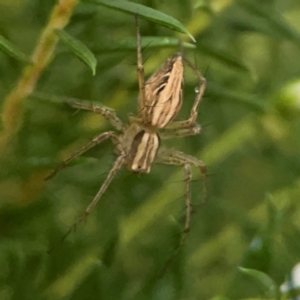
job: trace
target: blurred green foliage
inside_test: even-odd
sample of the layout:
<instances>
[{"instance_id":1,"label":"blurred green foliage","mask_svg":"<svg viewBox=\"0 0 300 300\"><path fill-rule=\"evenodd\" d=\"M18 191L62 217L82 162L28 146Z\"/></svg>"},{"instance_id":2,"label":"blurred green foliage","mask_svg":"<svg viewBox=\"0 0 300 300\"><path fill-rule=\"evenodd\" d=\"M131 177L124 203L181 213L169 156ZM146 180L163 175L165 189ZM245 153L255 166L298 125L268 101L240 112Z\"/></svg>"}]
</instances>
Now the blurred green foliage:
<instances>
[{"instance_id":1,"label":"blurred green foliage","mask_svg":"<svg viewBox=\"0 0 300 300\"><path fill-rule=\"evenodd\" d=\"M113 181L107 192L86 222L62 243L57 242L97 192L112 164L114 157L112 145L108 142L88 152L78 163L63 170L49 183L43 179L57 163L96 135L110 128L101 116L82 111L76 112L60 101L72 97L96 101L115 109L124 121L130 113L136 113L138 91L135 49L120 41L135 38L135 23L132 15L83 2L77 6L70 23L64 30L88 47L98 59L96 75L61 43L51 63L43 74L33 95L25 101L23 126L11 146L9 154L0 160L0 299L215 299L263 299L274 296L237 268L257 269L259 277L280 286L300 257L300 48L300 0L214 0L208 1L145 0L138 2L178 19L197 40L196 49L186 49L185 53L205 75L208 85L198 119L203 126L202 135L169 141L166 144L202 159L208 166L208 200L203 204L202 184L196 169L192 187L193 213L191 231L184 245L162 273L166 262L172 257L183 227L184 211L183 170L170 166L154 165L150 174L140 176L123 169ZM46 24L55 0L0 0L0 35L29 56L42 29ZM0 95L1 101L14 87L25 64L0 51ZM154 72L170 55L178 50L175 43L165 47L149 43L144 48L143 54L147 76ZM191 44L189 37L152 22L141 20L141 34L146 37L176 37ZM187 116L193 100L197 81L190 69L185 71L184 106L178 118ZM51 254L46 251L55 246Z\"/></svg>"}]
</instances>

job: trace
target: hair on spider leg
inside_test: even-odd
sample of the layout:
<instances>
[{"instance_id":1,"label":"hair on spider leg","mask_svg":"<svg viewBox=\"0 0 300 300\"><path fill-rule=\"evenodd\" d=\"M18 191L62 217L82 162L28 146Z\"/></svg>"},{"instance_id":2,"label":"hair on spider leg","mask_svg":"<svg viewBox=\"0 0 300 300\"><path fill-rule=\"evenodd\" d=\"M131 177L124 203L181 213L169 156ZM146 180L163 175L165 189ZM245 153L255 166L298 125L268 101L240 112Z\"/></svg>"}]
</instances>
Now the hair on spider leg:
<instances>
[{"instance_id":1,"label":"hair on spider leg","mask_svg":"<svg viewBox=\"0 0 300 300\"><path fill-rule=\"evenodd\" d=\"M189 232L185 232L183 227L181 226L179 222L174 219L174 222L179 226L175 226L179 229L171 236L173 237L173 241L175 241L175 245L174 245L172 250L169 251L168 257L163 265L163 266L156 277L152 279L152 284L154 284L154 280L158 280L162 278L170 267L174 261L182 248Z\"/></svg>"},{"instance_id":2,"label":"hair on spider leg","mask_svg":"<svg viewBox=\"0 0 300 300\"><path fill-rule=\"evenodd\" d=\"M211 177L219 175L221 173L209 173L208 172L207 177Z\"/></svg>"},{"instance_id":3,"label":"hair on spider leg","mask_svg":"<svg viewBox=\"0 0 300 300\"><path fill-rule=\"evenodd\" d=\"M144 51L150 46L152 42L150 41L148 44L141 48L141 53L143 54ZM143 59L142 63L145 64L151 56L152 55L148 55L147 59L146 57L145 59L143 55Z\"/></svg>"},{"instance_id":4,"label":"hair on spider leg","mask_svg":"<svg viewBox=\"0 0 300 300\"><path fill-rule=\"evenodd\" d=\"M206 78L208 77L208 75L210 68L210 64L208 64L208 65L204 71L203 73L203 77ZM194 52L194 65L197 70L198 68L198 66L196 56ZM206 95L206 94L204 94L203 96L205 99Z\"/></svg>"},{"instance_id":5,"label":"hair on spider leg","mask_svg":"<svg viewBox=\"0 0 300 300\"><path fill-rule=\"evenodd\" d=\"M170 268L179 252L181 248L181 245L176 243L176 245L173 245L172 249L168 250L168 252L165 256L164 262L163 262L161 267L158 268L158 270L154 271L149 280L147 284L144 288L144 290L148 291L149 290L153 290L153 288L157 282L158 281L162 278L163 278L168 269ZM171 242L171 240L176 241L180 240L181 233L179 232L178 232L169 237Z\"/></svg>"},{"instance_id":6,"label":"hair on spider leg","mask_svg":"<svg viewBox=\"0 0 300 300\"><path fill-rule=\"evenodd\" d=\"M80 224L75 223L70 227L69 227L68 231L64 233L64 234L61 238L57 240L58 241L47 250L47 254L49 254L49 255L55 251L66 239L69 235L77 231L77 226Z\"/></svg>"},{"instance_id":7,"label":"hair on spider leg","mask_svg":"<svg viewBox=\"0 0 300 300\"><path fill-rule=\"evenodd\" d=\"M70 115L74 116L80 112L78 111L82 111L79 109L76 110Z\"/></svg>"},{"instance_id":8,"label":"hair on spider leg","mask_svg":"<svg viewBox=\"0 0 300 300\"><path fill-rule=\"evenodd\" d=\"M210 126L213 125L213 122L209 122L211 123L206 123L203 125L200 126L203 128L205 128Z\"/></svg>"},{"instance_id":9,"label":"hair on spider leg","mask_svg":"<svg viewBox=\"0 0 300 300\"><path fill-rule=\"evenodd\" d=\"M149 46L152 42L150 41L148 44L141 48L141 53L143 53ZM127 57L127 61L131 64L129 65L136 65L137 61L136 63L136 60L134 61L128 58ZM145 60L144 57L142 62L144 65L151 56L150 54Z\"/></svg>"},{"instance_id":10,"label":"hair on spider leg","mask_svg":"<svg viewBox=\"0 0 300 300\"><path fill-rule=\"evenodd\" d=\"M76 232L78 226L82 223L86 224L88 215L87 216L84 212L82 215L82 213L75 217L76 222L74 223L70 226L68 226L69 229L58 239L56 243L47 250L47 253L50 254L55 250L65 241L67 237L75 232ZM112 189L109 189L108 187L107 192L103 197L104 199L110 197L111 195ZM92 198L94 197L94 194L85 194L85 196ZM102 176L109 173L110 172L104 172L99 176ZM115 199L115 197L112 197L112 199ZM109 201L108 203L110 204L111 202Z\"/></svg>"},{"instance_id":11,"label":"hair on spider leg","mask_svg":"<svg viewBox=\"0 0 300 300\"><path fill-rule=\"evenodd\" d=\"M193 65L194 69L199 70L197 60L196 54L197 53L193 52L194 61ZM206 78L207 78L207 76L210 66L210 64L209 64L203 73L203 77ZM182 51L181 49L181 53L183 53ZM205 95L202 96L205 97Z\"/></svg>"},{"instance_id":12,"label":"hair on spider leg","mask_svg":"<svg viewBox=\"0 0 300 300\"><path fill-rule=\"evenodd\" d=\"M209 77L208 76L208 75L210 68L211 64L209 64L206 68L204 72L203 73L205 78Z\"/></svg>"},{"instance_id":13,"label":"hair on spider leg","mask_svg":"<svg viewBox=\"0 0 300 300\"><path fill-rule=\"evenodd\" d=\"M183 179L171 181L170 182L164 183L164 185L167 184L175 184L185 182L186 180L184 177ZM199 179L194 179L188 181L191 183L198 183L202 181L201 178L197 178ZM204 177L208 177L207 175L208 175L207 173L206 176Z\"/></svg>"}]
</instances>

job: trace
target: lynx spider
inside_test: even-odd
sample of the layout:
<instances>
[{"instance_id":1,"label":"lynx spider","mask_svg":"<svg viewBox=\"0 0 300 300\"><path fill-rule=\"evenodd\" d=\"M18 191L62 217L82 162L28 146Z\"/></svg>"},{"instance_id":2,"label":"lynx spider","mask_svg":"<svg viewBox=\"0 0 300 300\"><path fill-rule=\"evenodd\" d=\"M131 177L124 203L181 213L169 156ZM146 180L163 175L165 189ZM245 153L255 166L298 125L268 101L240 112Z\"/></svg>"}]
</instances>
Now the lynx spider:
<instances>
[{"instance_id":1,"label":"lynx spider","mask_svg":"<svg viewBox=\"0 0 300 300\"><path fill-rule=\"evenodd\" d=\"M181 240L181 244L189 231L191 212L191 182L192 176L191 165L200 169L202 177L206 178L206 168L203 161L179 151L161 146L159 138L163 139L176 138L200 134L201 127L196 122L199 106L206 87L206 80L194 66L179 53L175 54L164 63L159 70L152 75L145 84L141 50L141 41L138 16L136 16L137 40L137 68L139 87L138 116L129 116L129 125L122 122L117 116L114 110L106 107L84 102L72 102L68 104L75 108L86 110L102 115L121 135L113 131L104 132L94 138L90 142L68 157L49 174L46 179L52 178L69 163L93 147L109 139L116 145L115 151L118 155L109 173L98 192L77 221L71 227L64 237L75 230L78 223L85 221L106 190L119 169L124 165L130 170L139 173L149 173L152 163L157 163L180 166L183 168L185 176L185 192L186 214L184 228L184 233ZM183 59L196 75L199 81L199 85L191 111L188 119L180 121L172 121L181 109L182 99L183 67Z\"/></svg>"}]
</instances>

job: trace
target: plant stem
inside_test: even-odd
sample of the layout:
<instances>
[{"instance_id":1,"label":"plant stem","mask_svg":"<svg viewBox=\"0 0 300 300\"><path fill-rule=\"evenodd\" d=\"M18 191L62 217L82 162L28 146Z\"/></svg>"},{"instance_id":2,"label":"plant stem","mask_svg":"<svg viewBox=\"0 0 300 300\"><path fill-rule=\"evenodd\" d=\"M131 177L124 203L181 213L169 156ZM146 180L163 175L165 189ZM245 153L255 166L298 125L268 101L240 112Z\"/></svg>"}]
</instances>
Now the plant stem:
<instances>
[{"instance_id":1,"label":"plant stem","mask_svg":"<svg viewBox=\"0 0 300 300\"><path fill-rule=\"evenodd\" d=\"M8 149L8 147L12 139L17 133L21 127L23 119L23 102L33 91L39 78L43 71L50 61L58 41L58 38L54 31L62 29L68 24L74 8L78 2L78 0L60 0L54 7L50 16L49 21L43 30L31 57L32 63L24 68L21 76L14 89L7 96L4 102L2 113L2 121L3 129L0 135L0 155L4 154Z\"/></svg>"}]
</instances>

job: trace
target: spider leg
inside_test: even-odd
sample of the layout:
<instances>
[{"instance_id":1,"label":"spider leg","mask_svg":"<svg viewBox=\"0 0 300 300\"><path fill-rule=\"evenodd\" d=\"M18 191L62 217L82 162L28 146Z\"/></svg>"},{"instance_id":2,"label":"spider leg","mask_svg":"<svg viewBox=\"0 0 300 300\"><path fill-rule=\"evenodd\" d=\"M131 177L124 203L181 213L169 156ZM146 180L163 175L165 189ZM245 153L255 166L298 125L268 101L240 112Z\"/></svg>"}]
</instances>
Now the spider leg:
<instances>
[{"instance_id":1,"label":"spider leg","mask_svg":"<svg viewBox=\"0 0 300 300\"><path fill-rule=\"evenodd\" d=\"M183 58L184 60L187 64L194 72L198 78L199 81L199 85L196 91L196 95L192 109L191 109L189 118L187 120L170 122L165 128L168 129L174 129L189 128L193 128L194 125L196 121L198 114L198 108L200 103L203 98L203 95L205 91L206 87L206 80L202 75L198 69L188 60L185 58Z\"/></svg>"},{"instance_id":2,"label":"spider leg","mask_svg":"<svg viewBox=\"0 0 300 300\"><path fill-rule=\"evenodd\" d=\"M184 228L184 232L181 238L180 244L181 246L184 242L190 230L190 223L192 210L191 201L191 181L192 177L191 168L190 164L186 164L184 165L185 181L185 189L186 209L186 216Z\"/></svg>"},{"instance_id":3,"label":"spider leg","mask_svg":"<svg viewBox=\"0 0 300 300\"><path fill-rule=\"evenodd\" d=\"M159 129L159 134L160 138L165 139L175 138L179 138L189 136L200 134L201 130L201 126L199 124L195 123L189 127L175 128L163 128Z\"/></svg>"},{"instance_id":4,"label":"spider leg","mask_svg":"<svg viewBox=\"0 0 300 300\"><path fill-rule=\"evenodd\" d=\"M97 136L90 142L74 153L68 157L57 166L45 179L47 180L52 178L53 177L61 170L67 166L67 164L68 164L76 158L86 152L90 149L106 140L115 136L115 133L111 131L107 132L105 132Z\"/></svg>"},{"instance_id":5,"label":"spider leg","mask_svg":"<svg viewBox=\"0 0 300 300\"><path fill-rule=\"evenodd\" d=\"M200 103L203 98L203 95L205 91L206 87L206 80L202 75L200 72L188 59L184 58L184 60L188 65L194 72L198 78L199 82L199 85L196 91L196 97L193 106L191 110L189 120L188 118L189 125L194 124L196 121L198 114L198 108Z\"/></svg>"},{"instance_id":6,"label":"spider leg","mask_svg":"<svg viewBox=\"0 0 300 300\"><path fill-rule=\"evenodd\" d=\"M139 111L146 106L146 98L145 83L144 70L142 58L141 42L141 38L139 26L139 20L138 15L135 15L136 24L137 38L137 68L139 87L139 101L138 99L139 106Z\"/></svg>"},{"instance_id":7,"label":"spider leg","mask_svg":"<svg viewBox=\"0 0 300 300\"><path fill-rule=\"evenodd\" d=\"M182 245L184 242L190 229L191 211L192 213L191 202L191 178L192 180L191 165L199 168L203 179L205 179L207 174L206 167L202 161L194 157L173 149L169 149L165 147L161 147L158 152L157 157L155 162L158 163L180 166L184 168L185 176L185 188L186 210L186 216L185 220L184 231L179 245ZM206 197L206 187L204 181L203 189Z\"/></svg>"},{"instance_id":8,"label":"spider leg","mask_svg":"<svg viewBox=\"0 0 300 300\"><path fill-rule=\"evenodd\" d=\"M78 224L82 222L85 222L88 216L101 198L102 196L105 192L112 180L115 176L117 172L122 166L123 165L126 158L126 154L124 152L120 154L120 155L115 161L113 166L105 180L97 193L84 212L80 215L78 219L70 228L64 235L61 240L61 242L65 240L67 236L76 230Z\"/></svg>"},{"instance_id":9,"label":"spider leg","mask_svg":"<svg viewBox=\"0 0 300 300\"><path fill-rule=\"evenodd\" d=\"M124 164L126 157L126 155L123 151L118 157L114 163L114 164L107 177L98 192L95 196L82 215L76 224L82 221L84 221L91 212L100 199L115 176L117 172L122 166Z\"/></svg>"},{"instance_id":10,"label":"spider leg","mask_svg":"<svg viewBox=\"0 0 300 300\"><path fill-rule=\"evenodd\" d=\"M122 131L124 130L126 126L117 116L114 110L104 106L98 105L100 104L95 105L91 102L87 101L75 102L71 101L67 101L67 102L71 107L83 110L86 110L94 112L101 115L108 120L109 123L117 130Z\"/></svg>"},{"instance_id":11,"label":"spider leg","mask_svg":"<svg viewBox=\"0 0 300 300\"><path fill-rule=\"evenodd\" d=\"M171 165L184 166L184 164L189 164L199 168L202 179L205 180L207 175L207 172L205 164L200 160L193 156L189 155L177 150L168 148L162 146L159 150L155 161L157 163L169 164Z\"/></svg>"}]
</instances>

